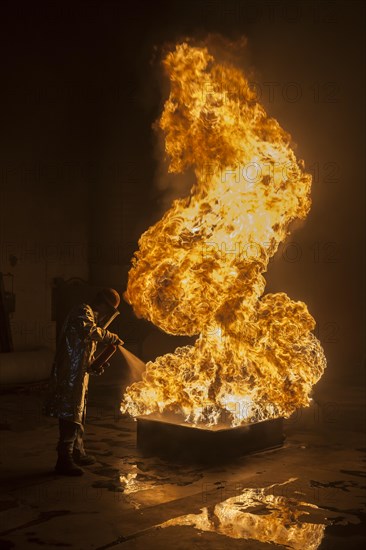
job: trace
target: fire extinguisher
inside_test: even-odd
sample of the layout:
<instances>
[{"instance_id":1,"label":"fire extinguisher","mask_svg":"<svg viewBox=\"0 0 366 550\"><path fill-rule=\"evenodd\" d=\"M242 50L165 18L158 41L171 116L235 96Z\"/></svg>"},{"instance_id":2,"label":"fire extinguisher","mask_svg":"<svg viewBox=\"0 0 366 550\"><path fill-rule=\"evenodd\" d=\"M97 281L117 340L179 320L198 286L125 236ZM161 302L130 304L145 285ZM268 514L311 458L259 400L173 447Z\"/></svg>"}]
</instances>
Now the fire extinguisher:
<instances>
[{"instance_id":1,"label":"fire extinguisher","mask_svg":"<svg viewBox=\"0 0 366 550\"><path fill-rule=\"evenodd\" d=\"M88 372L95 373L97 374L102 373L105 367L109 360L114 354L117 350L117 346L114 344L109 344L93 361L88 369Z\"/></svg>"}]
</instances>

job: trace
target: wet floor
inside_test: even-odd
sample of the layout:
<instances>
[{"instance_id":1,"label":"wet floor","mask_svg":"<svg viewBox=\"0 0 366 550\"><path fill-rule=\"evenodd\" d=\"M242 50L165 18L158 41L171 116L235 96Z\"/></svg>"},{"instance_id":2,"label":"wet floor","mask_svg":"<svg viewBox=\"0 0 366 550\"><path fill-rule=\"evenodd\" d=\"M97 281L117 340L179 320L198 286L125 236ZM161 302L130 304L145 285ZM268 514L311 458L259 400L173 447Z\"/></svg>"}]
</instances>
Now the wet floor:
<instances>
[{"instance_id":1,"label":"wet floor","mask_svg":"<svg viewBox=\"0 0 366 550\"><path fill-rule=\"evenodd\" d=\"M111 402L106 396L114 394L109 387L101 387L89 408L85 440L89 452L95 455L97 462L87 468L84 476L75 479L56 476L53 471L56 455L57 423L41 416L42 389L1 395L1 464L3 489L0 502L0 548L70 548L99 550L109 548L148 550L162 548L187 549L275 549L288 548L305 550L350 549L363 548L365 539L365 452L363 412L363 392L356 388L320 399L309 409L298 414L286 423L286 439L283 447L239 458L227 464L208 467L178 462L172 463L154 456L144 456L136 449L136 422L118 415L118 403Z\"/></svg>"}]
</instances>

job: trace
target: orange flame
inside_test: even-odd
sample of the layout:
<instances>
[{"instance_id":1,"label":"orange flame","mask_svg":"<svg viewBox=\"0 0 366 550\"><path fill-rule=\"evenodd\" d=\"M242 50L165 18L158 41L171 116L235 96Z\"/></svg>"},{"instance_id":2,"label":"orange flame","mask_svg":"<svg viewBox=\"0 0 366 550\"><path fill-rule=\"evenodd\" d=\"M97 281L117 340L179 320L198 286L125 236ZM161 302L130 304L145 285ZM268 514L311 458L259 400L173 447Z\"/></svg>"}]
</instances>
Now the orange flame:
<instances>
[{"instance_id":1,"label":"orange flame","mask_svg":"<svg viewBox=\"0 0 366 550\"><path fill-rule=\"evenodd\" d=\"M247 80L240 70L228 65L217 64L207 50L182 43L166 56L164 65L171 81L171 90L159 122L165 134L165 148L170 161L169 172L181 173L189 167L194 169L196 180L188 197L177 200L159 221L141 236L129 275L126 297L137 315L146 318L168 333L178 335L199 335L194 346L182 347L149 363L143 380L128 387L120 410L134 415L168 412L183 415L185 421L210 425L225 421L233 425L279 416L289 416L296 408L308 405L311 388L323 373L326 363L321 345L312 333L315 323L304 303L292 301L285 293L263 295L265 284L264 274L269 261L288 234L291 221L305 218L310 208L311 178L290 147L290 138L256 100Z\"/></svg>"}]
</instances>

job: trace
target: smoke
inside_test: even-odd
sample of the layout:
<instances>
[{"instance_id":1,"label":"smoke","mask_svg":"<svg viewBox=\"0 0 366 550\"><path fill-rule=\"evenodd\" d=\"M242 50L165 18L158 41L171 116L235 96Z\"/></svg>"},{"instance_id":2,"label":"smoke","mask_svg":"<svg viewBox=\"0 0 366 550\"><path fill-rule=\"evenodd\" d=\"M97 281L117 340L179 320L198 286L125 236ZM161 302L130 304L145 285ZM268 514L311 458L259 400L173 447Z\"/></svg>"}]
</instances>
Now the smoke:
<instances>
[{"instance_id":1,"label":"smoke","mask_svg":"<svg viewBox=\"0 0 366 550\"><path fill-rule=\"evenodd\" d=\"M185 173L175 174L169 173L168 168L169 163L165 151L165 140L161 130L156 129L156 138L154 150L154 156L157 166L156 174L154 183L160 194L159 201L160 211L157 217L160 218L162 214L166 212L170 207L175 199L184 197L188 195L195 181L195 177L193 169L189 169Z\"/></svg>"}]
</instances>

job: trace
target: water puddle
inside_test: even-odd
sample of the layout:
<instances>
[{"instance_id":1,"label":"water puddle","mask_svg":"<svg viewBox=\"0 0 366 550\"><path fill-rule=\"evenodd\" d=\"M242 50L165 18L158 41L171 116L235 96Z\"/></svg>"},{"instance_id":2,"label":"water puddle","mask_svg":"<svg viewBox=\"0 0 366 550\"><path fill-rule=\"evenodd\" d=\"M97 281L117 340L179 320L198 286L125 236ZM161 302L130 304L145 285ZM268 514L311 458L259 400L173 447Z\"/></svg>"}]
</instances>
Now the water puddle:
<instances>
[{"instance_id":1,"label":"water puddle","mask_svg":"<svg viewBox=\"0 0 366 550\"><path fill-rule=\"evenodd\" d=\"M191 484L202 479L204 473L199 469L193 469L180 466L170 465L162 461L154 459L142 461L139 459L130 458L122 460L119 469L112 468L105 464L100 467L94 468L93 473L108 479L98 480L91 485L95 488L103 488L126 495L126 499L136 508L140 508L140 504L129 495L154 489L165 485L169 485L183 486Z\"/></svg>"},{"instance_id":2,"label":"water puddle","mask_svg":"<svg viewBox=\"0 0 366 550\"><path fill-rule=\"evenodd\" d=\"M264 488L246 488L240 494L225 500L213 506L202 508L201 514L187 514L167 521L159 525L160 529L175 526L191 526L202 531L214 532L224 536L236 539L247 539L284 546L297 550L314 550L318 549L323 539L325 530L330 523L328 511L320 508L313 504L292 498L273 495L274 489L297 480L294 477L283 483L274 484Z\"/></svg>"}]
</instances>

